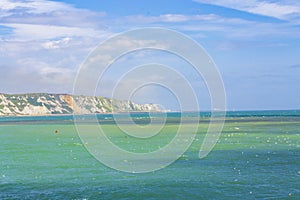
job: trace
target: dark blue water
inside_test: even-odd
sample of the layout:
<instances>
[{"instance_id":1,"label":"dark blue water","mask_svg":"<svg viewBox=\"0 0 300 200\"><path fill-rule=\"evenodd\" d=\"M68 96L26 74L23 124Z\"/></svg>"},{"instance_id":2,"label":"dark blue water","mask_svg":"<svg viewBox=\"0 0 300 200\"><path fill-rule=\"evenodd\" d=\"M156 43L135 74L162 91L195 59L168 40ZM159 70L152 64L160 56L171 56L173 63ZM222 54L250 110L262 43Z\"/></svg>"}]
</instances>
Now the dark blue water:
<instances>
[{"instance_id":1,"label":"dark blue water","mask_svg":"<svg viewBox=\"0 0 300 200\"><path fill-rule=\"evenodd\" d=\"M150 114L146 112L139 112L127 114L118 113L114 114L107 114L77 115L76 117L87 120L96 118L100 121L109 121L114 119L115 117L120 118L128 118L129 115L132 118L142 119L149 118L159 118L165 116L170 119L174 118L187 117L198 117L205 118L211 116L211 112L185 112L183 113L179 112L157 113L152 113ZM226 111L226 117L230 118L253 117L300 117L300 110L267 110L265 111ZM0 123L5 123L12 122L10 123L25 122L46 122L44 121L50 122L69 123L73 121L74 117L73 115L51 115L47 116L0 116Z\"/></svg>"}]
</instances>

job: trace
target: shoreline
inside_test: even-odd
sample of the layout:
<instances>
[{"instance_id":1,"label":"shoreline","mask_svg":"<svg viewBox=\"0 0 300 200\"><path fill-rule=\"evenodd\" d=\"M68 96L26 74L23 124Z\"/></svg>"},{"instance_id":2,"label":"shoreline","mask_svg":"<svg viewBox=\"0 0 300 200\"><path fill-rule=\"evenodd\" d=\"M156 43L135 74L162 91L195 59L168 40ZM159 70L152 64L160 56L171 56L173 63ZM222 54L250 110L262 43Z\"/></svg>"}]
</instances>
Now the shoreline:
<instances>
[{"instance_id":1,"label":"shoreline","mask_svg":"<svg viewBox=\"0 0 300 200\"><path fill-rule=\"evenodd\" d=\"M140 114L155 113L153 114L168 113L172 114L181 113L207 113L211 113L211 111L182 111L184 112L176 111L171 111L167 110L169 111L152 111L154 112L148 111L133 111L115 112L95 113L88 113L76 114L72 113L60 114L49 114L29 115L1 115L0 113L0 118L7 117L49 117L54 116L52 117L59 116L70 116L79 115L77 116L86 115L105 115L124 114ZM278 112L278 114L279 115L274 115L274 113L269 116L289 116L289 115L285 115L279 114L279 112L294 112L299 114L295 116L300 116L300 109L290 109L286 110L233 110L224 111L226 112L226 119L227 118L232 116L227 116L229 114L233 114L238 113L242 114L257 113L262 113L258 115L254 115L251 117L260 116L266 116L262 114L267 114L272 112ZM295 115L290 115L292 116L294 116ZM239 116L242 117L244 116Z\"/></svg>"},{"instance_id":2,"label":"shoreline","mask_svg":"<svg viewBox=\"0 0 300 200\"><path fill-rule=\"evenodd\" d=\"M67 114L50 114L32 115L0 115L0 119L2 117L41 117L58 116L64 116L85 115L107 115L120 114L124 114L128 113L132 114L147 113L174 113L172 112L156 111L152 112L142 111L134 111L132 112L115 112L97 113L92 113L74 114L69 113ZM173 112L176 113L180 113L178 112ZM197 112L196 110L195 112Z\"/></svg>"}]
</instances>

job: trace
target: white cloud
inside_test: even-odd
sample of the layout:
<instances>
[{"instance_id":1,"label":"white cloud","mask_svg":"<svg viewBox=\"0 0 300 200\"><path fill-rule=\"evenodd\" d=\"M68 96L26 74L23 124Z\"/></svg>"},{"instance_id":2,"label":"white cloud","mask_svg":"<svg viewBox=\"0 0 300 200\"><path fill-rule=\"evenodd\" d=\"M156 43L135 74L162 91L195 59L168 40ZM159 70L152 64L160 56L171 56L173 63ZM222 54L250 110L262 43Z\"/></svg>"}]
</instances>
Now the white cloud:
<instances>
[{"instance_id":1,"label":"white cloud","mask_svg":"<svg viewBox=\"0 0 300 200\"><path fill-rule=\"evenodd\" d=\"M22 10L26 9L27 12L32 13L36 13L34 14L49 12L60 10L73 9L72 7L66 4L58 2L41 0L34 0L16 1L6 0L2 0L0 3L0 9L3 11L9 11L18 9L22 9Z\"/></svg>"},{"instance_id":2,"label":"white cloud","mask_svg":"<svg viewBox=\"0 0 300 200\"><path fill-rule=\"evenodd\" d=\"M43 92L68 93L72 91L72 86L76 71L76 69L63 66L62 67L54 66L53 67L53 63L47 63L47 61L43 59L31 58L23 58L16 60L13 64L7 65L9 64L4 65L0 64L0 69L5 71L5 73L0 73L0 77L4 84L0 85L0 90L3 92L13 93L36 92Z\"/></svg>"},{"instance_id":3,"label":"white cloud","mask_svg":"<svg viewBox=\"0 0 300 200\"><path fill-rule=\"evenodd\" d=\"M168 14L167 14L166 15L150 16L137 15L133 16L129 16L126 18L120 19L124 25L124 27L136 27L155 26L173 29L185 32L188 31L191 36L198 38L210 38L212 34L217 38L230 39L241 42L246 40L260 43L271 36L274 38L299 38L299 28L295 26L296 22L296 18L293 18L293 22L286 22L276 23L264 21L260 21L260 18L248 20L237 15L233 17L228 17L215 14L197 15ZM229 0L233 7L235 0ZM245 5L250 5L249 0ZM207 2L206 0L198 0ZM221 0L217 0L220 4Z\"/></svg>"},{"instance_id":4,"label":"white cloud","mask_svg":"<svg viewBox=\"0 0 300 200\"><path fill-rule=\"evenodd\" d=\"M234 17L226 17L214 14L202 15L186 15L168 14L167 16L174 16L172 21L170 18L166 21L166 15L154 16L131 16L123 20L128 20L126 24L130 26L141 26L143 27L148 25L162 26L173 29L182 31L186 31L193 32L202 38L206 37L209 38L211 33L218 35L223 38L246 39L257 37L269 37L270 35L277 36L288 36L299 35L292 31L291 33L291 27L287 26L287 24L266 23L257 21L251 21L244 19L238 18L238 16ZM163 23L168 21L168 20L173 22L167 23Z\"/></svg>"},{"instance_id":5,"label":"white cloud","mask_svg":"<svg viewBox=\"0 0 300 200\"><path fill-rule=\"evenodd\" d=\"M10 80L18 80L19 84L24 86L23 90L27 91L25 86L37 92L42 88L49 89L53 91L59 90L59 84L65 88L71 88L77 67L81 64L92 48L109 35L110 33L102 28L104 13L75 8L71 5L61 2L41 0L26 0L24 1L0 0L0 26L8 27L10 31L4 35L0 41L0 69L5 69L5 74L10 74L10 76L5 76L1 79L6 82L4 90L12 89ZM35 85L29 80L34 79Z\"/></svg>"},{"instance_id":6,"label":"white cloud","mask_svg":"<svg viewBox=\"0 0 300 200\"><path fill-rule=\"evenodd\" d=\"M47 25L27 24L23 24L19 23L21 24L0 24L1 25L9 27L13 29L11 36L13 40L43 40L61 37L79 37L83 36L88 37L102 37L107 34L105 31L96 30L91 28L83 28L77 27L63 26Z\"/></svg>"},{"instance_id":7,"label":"white cloud","mask_svg":"<svg viewBox=\"0 0 300 200\"><path fill-rule=\"evenodd\" d=\"M142 15L130 16L127 17L126 20L139 23L148 23L163 22L174 23L178 22L197 21L205 21L212 20L218 18L218 16L213 14L203 15L191 15L173 14L163 14L165 15L153 16L146 16Z\"/></svg>"},{"instance_id":8,"label":"white cloud","mask_svg":"<svg viewBox=\"0 0 300 200\"><path fill-rule=\"evenodd\" d=\"M50 41L46 42L41 45L46 49L56 49L67 46L71 39L72 38L66 37L60 40L52 41Z\"/></svg>"},{"instance_id":9,"label":"white cloud","mask_svg":"<svg viewBox=\"0 0 300 200\"><path fill-rule=\"evenodd\" d=\"M260 1L256 0L246 0L242 1L238 0L217 0L213 1L207 0L194 0L197 2L204 3L221 6L243 11L255 14L263 15L272 17L280 19L287 19L292 15L299 15L300 13L300 4L298 0L284 0L278 1L264 0Z\"/></svg>"},{"instance_id":10,"label":"white cloud","mask_svg":"<svg viewBox=\"0 0 300 200\"><path fill-rule=\"evenodd\" d=\"M102 20L105 15L103 12L95 12L83 9L76 8L66 3L42 0L32 0L20 1L4 0L0 2L0 25L11 28L13 33L9 37L9 39L16 40L43 40L61 37L83 36L100 38L105 30Z\"/></svg>"}]
</instances>

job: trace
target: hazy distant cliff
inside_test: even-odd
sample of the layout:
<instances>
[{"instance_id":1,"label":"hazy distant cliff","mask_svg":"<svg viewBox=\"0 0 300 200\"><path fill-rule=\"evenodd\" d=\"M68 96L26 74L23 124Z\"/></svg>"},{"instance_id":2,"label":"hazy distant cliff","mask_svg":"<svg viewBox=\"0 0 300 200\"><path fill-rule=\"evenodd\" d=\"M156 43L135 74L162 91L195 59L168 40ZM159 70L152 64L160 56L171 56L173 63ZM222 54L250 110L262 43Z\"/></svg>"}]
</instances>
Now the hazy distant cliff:
<instances>
[{"instance_id":1,"label":"hazy distant cliff","mask_svg":"<svg viewBox=\"0 0 300 200\"><path fill-rule=\"evenodd\" d=\"M16 95L0 94L0 115L38 115L61 114L70 114L74 113L81 114L98 113L102 113L132 111L160 111L159 107L154 104L138 104L128 101L120 101L102 97L75 96L62 94L30 94Z\"/></svg>"}]
</instances>

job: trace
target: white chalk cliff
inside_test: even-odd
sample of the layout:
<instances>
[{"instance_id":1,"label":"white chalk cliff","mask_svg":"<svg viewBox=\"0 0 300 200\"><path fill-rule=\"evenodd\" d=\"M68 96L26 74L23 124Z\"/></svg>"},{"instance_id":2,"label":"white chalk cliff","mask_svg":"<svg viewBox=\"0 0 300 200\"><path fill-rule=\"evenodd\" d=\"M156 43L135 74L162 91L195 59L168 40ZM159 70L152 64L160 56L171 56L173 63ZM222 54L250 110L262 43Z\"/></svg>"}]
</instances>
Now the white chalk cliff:
<instances>
[{"instance_id":1,"label":"white chalk cliff","mask_svg":"<svg viewBox=\"0 0 300 200\"><path fill-rule=\"evenodd\" d=\"M72 113L81 114L100 113L121 112L130 111L135 112L142 111L146 112L151 111L160 111L159 105L154 104L137 104L130 101L124 101L114 100L109 98L89 96L76 96L64 94L39 94L0 94L0 116L7 115L40 115L63 114L74 114Z\"/></svg>"}]
</instances>

